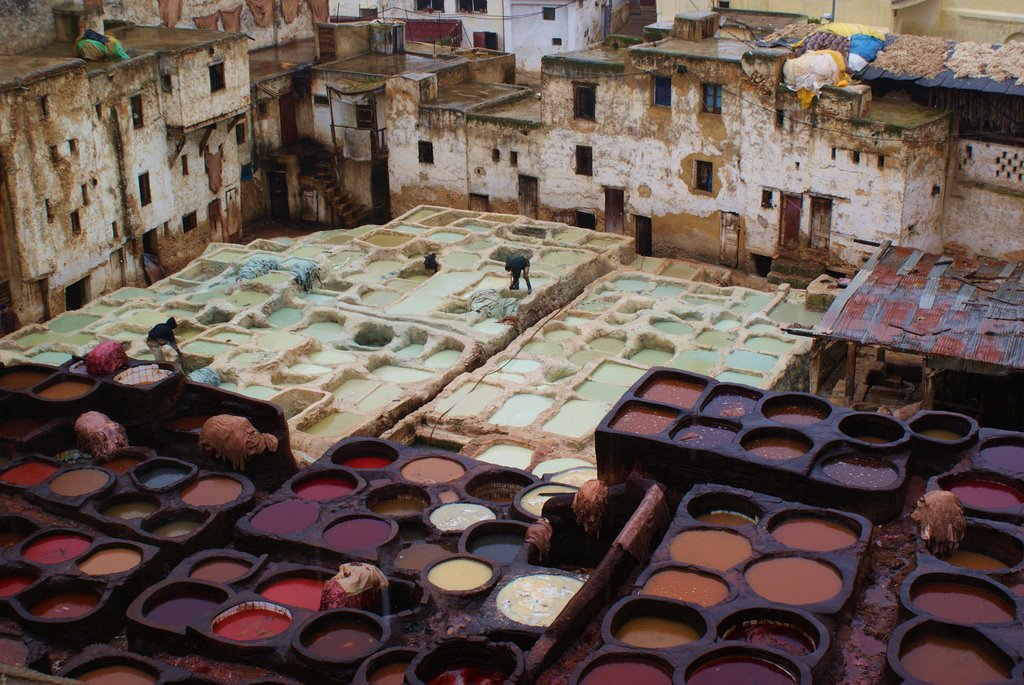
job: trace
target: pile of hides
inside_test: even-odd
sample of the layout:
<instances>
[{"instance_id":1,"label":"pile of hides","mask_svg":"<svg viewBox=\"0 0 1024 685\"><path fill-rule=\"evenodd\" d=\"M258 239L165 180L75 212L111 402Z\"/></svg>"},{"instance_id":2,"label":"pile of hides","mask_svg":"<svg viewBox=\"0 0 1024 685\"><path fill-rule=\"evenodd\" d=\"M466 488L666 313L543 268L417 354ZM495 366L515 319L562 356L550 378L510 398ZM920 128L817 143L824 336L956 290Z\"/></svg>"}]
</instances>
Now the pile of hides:
<instances>
[{"instance_id":1,"label":"pile of hides","mask_svg":"<svg viewBox=\"0 0 1024 685\"><path fill-rule=\"evenodd\" d=\"M115 451L129 446L129 442L125 428L102 413L94 411L82 413L76 420L74 426L78 450L92 454L97 461L102 462L111 458Z\"/></svg>"},{"instance_id":2,"label":"pile of hides","mask_svg":"<svg viewBox=\"0 0 1024 685\"><path fill-rule=\"evenodd\" d=\"M210 367L203 367L194 370L187 375L189 381L206 384L215 387L221 386L221 379L217 371Z\"/></svg>"},{"instance_id":3,"label":"pile of hides","mask_svg":"<svg viewBox=\"0 0 1024 685\"><path fill-rule=\"evenodd\" d=\"M320 610L324 611L333 609L346 608L376 612L381 609L383 591L387 589L389 581L381 571L373 565L357 562L340 565L337 574L325 582L320 599Z\"/></svg>"},{"instance_id":4,"label":"pile of hides","mask_svg":"<svg viewBox=\"0 0 1024 685\"><path fill-rule=\"evenodd\" d=\"M238 280L252 280L268 273L274 270L280 270L281 266L277 260L267 257L253 257L240 267L238 271Z\"/></svg>"},{"instance_id":5,"label":"pile of hides","mask_svg":"<svg viewBox=\"0 0 1024 685\"><path fill-rule=\"evenodd\" d=\"M103 342L95 347L86 355L85 360L87 372L90 376L99 376L111 374L128 365L129 359L122 342L112 340Z\"/></svg>"},{"instance_id":6,"label":"pile of hides","mask_svg":"<svg viewBox=\"0 0 1024 685\"><path fill-rule=\"evenodd\" d=\"M309 260L293 258L286 261L283 266L292 273L294 282L307 293L313 288L314 282L318 282L322 283L319 273L319 266L315 263Z\"/></svg>"},{"instance_id":7,"label":"pile of hides","mask_svg":"<svg viewBox=\"0 0 1024 685\"><path fill-rule=\"evenodd\" d=\"M480 313L485 317L499 319L517 315L519 310L519 300L515 298L502 298L497 290L491 289L482 289L471 294L469 300L469 306L472 311Z\"/></svg>"},{"instance_id":8,"label":"pile of hides","mask_svg":"<svg viewBox=\"0 0 1024 685\"><path fill-rule=\"evenodd\" d=\"M199 439L199 447L203 450L230 464L237 470L244 470L248 459L260 453L277 450L278 440L274 435L260 432L244 417L223 414L210 417L203 425Z\"/></svg>"}]
</instances>

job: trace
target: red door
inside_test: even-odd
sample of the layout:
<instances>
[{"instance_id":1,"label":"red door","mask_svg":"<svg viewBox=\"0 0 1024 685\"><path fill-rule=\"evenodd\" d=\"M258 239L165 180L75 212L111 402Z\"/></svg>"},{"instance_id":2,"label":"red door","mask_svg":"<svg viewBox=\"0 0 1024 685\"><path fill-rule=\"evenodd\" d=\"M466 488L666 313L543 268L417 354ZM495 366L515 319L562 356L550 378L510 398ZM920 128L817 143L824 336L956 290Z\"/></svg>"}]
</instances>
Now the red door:
<instances>
[{"instance_id":1,"label":"red door","mask_svg":"<svg viewBox=\"0 0 1024 685\"><path fill-rule=\"evenodd\" d=\"M297 141L298 137L296 115L296 99L293 93L287 93L279 98L280 114L281 142L282 146L287 146Z\"/></svg>"},{"instance_id":2,"label":"red door","mask_svg":"<svg viewBox=\"0 0 1024 685\"><path fill-rule=\"evenodd\" d=\"M799 241L803 197L796 195L783 195L783 199L781 211L780 246L785 249L799 249Z\"/></svg>"}]
</instances>

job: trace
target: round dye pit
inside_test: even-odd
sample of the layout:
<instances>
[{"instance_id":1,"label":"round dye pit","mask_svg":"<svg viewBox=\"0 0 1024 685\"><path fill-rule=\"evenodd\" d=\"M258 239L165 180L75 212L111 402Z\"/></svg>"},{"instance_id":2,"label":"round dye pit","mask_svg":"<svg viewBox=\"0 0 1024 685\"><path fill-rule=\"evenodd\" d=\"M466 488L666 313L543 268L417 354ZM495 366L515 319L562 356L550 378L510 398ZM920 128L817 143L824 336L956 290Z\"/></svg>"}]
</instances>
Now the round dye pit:
<instances>
[{"instance_id":1,"label":"round dye pit","mask_svg":"<svg viewBox=\"0 0 1024 685\"><path fill-rule=\"evenodd\" d=\"M145 500L128 500L111 505L100 509L100 514L112 518L127 520L144 518L157 511L158 507L157 503Z\"/></svg>"},{"instance_id":2,"label":"round dye pit","mask_svg":"<svg viewBox=\"0 0 1024 685\"><path fill-rule=\"evenodd\" d=\"M156 598L150 598L143 612L146 620L155 624L174 628L184 626L188 624L211 611L226 599L226 593L217 593L212 590L194 588L171 589Z\"/></svg>"},{"instance_id":3,"label":"round dye pit","mask_svg":"<svg viewBox=\"0 0 1024 685\"><path fill-rule=\"evenodd\" d=\"M21 555L24 559L40 564L53 565L62 563L80 556L92 543L92 539L84 536L72 533L59 533L39 538L22 549Z\"/></svg>"},{"instance_id":4,"label":"round dye pit","mask_svg":"<svg viewBox=\"0 0 1024 685\"><path fill-rule=\"evenodd\" d=\"M346 467L356 469L380 469L388 467L393 463L393 459L379 456L355 456L342 460L339 464Z\"/></svg>"},{"instance_id":5,"label":"round dye pit","mask_svg":"<svg viewBox=\"0 0 1024 685\"><path fill-rule=\"evenodd\" d=\"M695 379L666 378L656 378L645 384L639 393L639 397L654 402L667 404L685 409L693 409L706 386L706 382Z\"/></svg>"},{"instance_id":6,"label":"round dye pit","mask_svg":"<svg viewBox=\"0 0 1024 685\"><path fill-rule=\"evenodd\" d=\"M8 468L0 474L0 480L10 484L28 487L41 483L58 470L57 466L48 462L31 460Z\"/></svg>"},{"instance_id":7,"label":"round dye pit","mask_svg":"<svg viewBox=\"0 0 1024 685\"><path fill-rule=\"evenodd\" d=\"M242 485L239 481L223 476L207 476L198 479L181 490L180 498L189 505L198 507L217 506L222 506L235 501L239 498L243 490Z\"/></svg>"},{"instance_id":8,"label":"round dye pit","mask_svg":"<svg viewBox=\"0 0 1024 685\"><path fill-rule=\"evenodd\" d=\"M16 369L0 374L0 388L11 390L22 390L33 386L50 377L53 372L49 371L26 369Z\"/></svg>"},{"instance_id":9,"label":"round dye pit","mask_svg":"<svg viewBox=\"0 0 1024 685\"><path fill-rule=\"evenodd\" d=\"M732 392L716 391L703 407L701 413L708 416L715 416L727 418L740 418L751 413L760 397L760 395L748 392Z\"/></svg>"},{"instance_id":10,"label":"round dye pit","mask_svg":"<svg viewBox=\"0 0 1024 685\"><path fill-rule=\"evenodd\" d=\"M855 413L847 416L838 422L838 430L851 439L870 444L887 444L895 442L905 437L906 431L902 425L895 420L879 414L865 413Z\"/></svg>"},{"instance_id":11,"label":"round dye pit","mask_svg":"<svg viewBox=\"0 0 1024 685\"><path fill-rule=\"evenodd\" d=\"M252 517L251 523L254 528L266 533L285 535L298 532L306 529L315 523L319 516L319 507L309 502L298 500L286 500L266 507L262 509Z\"/></svg>"},{"instance_id":12,"label":"round dye pit","mask_svg":"<svg viewBox=\"0 0 1024 685\"><path fill-rule=\"evenodd\" d=\"M367 508L377 514L388 516L404 516L417 515L430 504L429 496L425 491L409 486L397 486L373 492L367 499Z\"/></svg>"},{"instance_id":13,"label":"round dye pit","mask_svg":"<svg viewBox=\"0 0 1024 685\"><path fill-rule=\"evenodd\" d=\"M86 575L95 576L108 575L127 572L137 567L142 561L142 555L138 548L120 545L118 546L109 546L94 552L77 563L79 570Z\"/></svg>"},{"instance_id":14,"label":"round dye pit","mask_svg":"<svg viewBox=\"0 0 1024 685\"><path fill-rule=\"evenodd\" d=\"M985 510L998 510L1019 508L1024 502L1024 493L1019 489L1007 483L988 479L967 477L950 481L942 485L943 489L950 491L957 495L966 507Z\"/></svg>"},{"instance_id":15,"label":"round dye pit","mask_svg":"<svg viewBox=\"0 0 1024 685\"><path fill-rule=\"evenodd\" d=\"M533 487L523 491L519 498L519 504L520 508L529 514L538 517L542 515L544 504L552 497L576 492L578 488L566 485L543 484Z\"/></svg>"},{"instance_id":16,"label":"round dye pit","mask_svg":"<svg viewBox=\"0 0 1024 685\"><path fill-rule=\"evenodd\" d=\"M36 580L32 576L16 573L12 573L9 575L0 576L0 598L12 597L31 585Z\"/></svg>"},{"instance_id":17,"label":"round dye pit","mask_svg":"<svg viewBox=\"0 0 1024 685\"><path fill-rule=\"evenodd\" d=\"M965 436L956 431L945 428L928 428L917 431L918 435L934 440L949 442L954 442L960 440Z\"/></svg>"},{"instance_id":18,"label":"round dye pit","mask_svg":"<svg viewBox=\"0 0 1024 685\"><path fill-rule=\"evenodd\" d=\"M962 632L958 635L938 635L920 631L918 635L912 637L901 645L899 660L902 666L912 676L932 685L975 685L1010 678L1012 663L1009 658L978 633Z\"/></svg>"},{"instance_id":19,"label":"round dye pit","mask_svg":"<svg viewBox=\"0 0 1024 685\"><path fill-rule=\"evenodd\" d=\"M997 468L1013 472L1024 472L1024 443L1007 441L992 441L981 446L980 455L983 459Z\"/></svg>"},{"instance_id":20,"label":"round dye pit","mask_svg":"<svg viewBox=\"0 0 1024 685\"><path fill-rule=\"evenodd\" d=\"M90 670L84 673L75 675L73 679L92 685L151 685L157 682L158 676L134 666L123 664L114 664Z\"/></svg>"},{"instance_id":21,"label":"round dye pit","mask_svg":"<svg viewBox=\"0 0 1024 685\"><path fill-rule=\"evenodd\" d=\"M1004 571L1010 569L1005 562L989 554L975 551L967 550L961 548L945 559L949 563L966 569L984 571Z\"/></svg>"},{"instance_id":22,"label":"round dye pit","mask_svg":"<svg viewBox=\"0 0 1024 685\"><path fill-rule=\"evenodd\" d=\"M29 613L39 618L51 620L70 620L82 617L90 612L99 604L100 594L93 592L64 592L49 595L37 601L29 607Z\"/></svg>"},{"instance_id":23,"label":"round dye pit","mask_svg":"<svg viewBox=\"0 0 1024 685\"><path fill-rule=\"evenodd\" d=\"M484 506L472 503L460 502L450 503L439 507L430 514L429 519L432 525L439 530L444 532L463 531L471 525L480 521L493 520L497 517L492 510Z\"/></svg>"},{"instance_id":24,"label":"round dye pit","mask_svg":"<svg viewBox=\"0 0 1024 685\"><path fill-rule=\"evenodd\" d=\"M519 528L502 527L489 532L486 528L482 528L472 533L465 547L468 553L488 559L501 564L510 564L521 549L525 540L525 529Z\"/></svg>"},{"instance_id":25,"label":"round dye pit","mask_svg":"<svg viewBox=\"0 0 1024 685\"><path fill-rule=\"evenodd\" d=\"M605 660L601 663L586 669L578 681L578 685L622 685L626 683L633 683L637 685L672 685L671 667L665 665L659 666L649 662L626 657L618 658L613 657Z\"/></svg>"},{"instance_id":26,"label":"round dye pit","mask_svg":"<svg viewBox=\"0 0 1024 685\"><path fill-rule=\"evenodd\" d=\"M185 537L196 531L201 526L200 522L194 520L181 518L183 519L173 519L158 526L151 533L157 537L171 539Z\"/></svg>"},{"instance_id":27,"label":"round dye pit","mask_svg":"<svg viewBox=\"0 0 1024 685\"><path fill-rule=\"evenodd\" d=\"M168 464L162 464L155 466L145 464L136 468L133 472L137 481L146 488L156 490L168 488L179 483L189 475L190 471L183 466Z\"/></svg>"},{"instance_id":28,"label":"round dye pit","mask_svg":"<svg viewBox=\"0 0 1024 685\"><path fill-rule=\"evenodd\" d=\"M899 473L895 467L887 461L871 457L855 456L843 456L830 459L825 462L822 468L823 473L833 480L846 486L864 489L876 489L889 487L899 481Z\"/></svg>"},{"instance_id":29,"label":"round dye pit","mask_svg":"<svg viewBox=\"0 0 1024 685\"><path fill-rule=\"evenodd\" d=\"M291 624L291 613L282 607L262 602L247 602L238 606L230 608L213 619L211 626L214 634L221 638L241 642L250 642L270 639L284 632Z\"/></svg>"},{"instance_id":30,"label":"round dye pit","mask_svg":"<svg viewBox=\"0 0 1024 685\"><path fill-rule=\"evenodd\" d=\"M583 587L583 582L575 578L546 574L531 574L514 579L500 590L496 599L498 609L504 616L518 623L536 627L547 627L554 621L572 598Z\"/></svg>"},{"instance_id":31,"label":"round dye pit","mask_svg":"<svg viewBox=\"0 0 1024 685\"><path fill-rule=\"evenodd\" d=\"M320 602L324 584L322 579L298 574L280 577L263 586L259 591L260 595L272 601L287 605L316 611L320 610Z\"/></svg>"},{"instance_id":32,"label":"round dye pit","mask_svg":"<svg viewBox=\"0 0 1024 685\"><path fill-rule=\"evenodd\" d=\"M325 530L322 538L325 545L336 551L343 552L349 552L374 548L384 544L393 538L397 530L397 526L390 521L378 518L365 516L357 516L343 519L329 526Z\"/></svg>"},{"instance_id":33,"label":"round dye pit","mask_svg":"<svg viewBox=\"0 0 1024 685\"><path fill-rule=\"evenodd\" d=\"M803 628L797 625L797 620L803 623L802 618L790 621L778 618L749 616L724 621L720 634L722 640L747 642L753 646L777 649L798 656L806 656L817 650L817 640L810 628Z\"/></svg>"},{"instance_id":34,"label":"round dye pit","mask_svg":"<svg viewBox=\"0 0 1024 685\"><path fill-rule=\"evenodd\" d=\"M483 561L470 558L457 557L438 562L426 570L426 580L441 591L450 592L472 592L481 590L490 584L495 574L492 566Z\"/></svg>"},{"instance_id":35,"label":"round dye pit","mask_svg":"<svg viewBox=\"0 0 1024 685\"><path fill-rule=\"evenodd\" d=\"M1015 616L1015 608L1007 599L984 587L966 582L947 581L939 579L930 579L926 577L917 580L911 590L911 601L917 609L942 619L961 624L1004 623L1013 620Z\"/></svg>"},{"instance_id":36,"label":"round dye pit","mask_svg":"<svg viewBox=\"0 0 1024 685\"><path fill-rule=\"evenodd\" d=\"M111 471L119 475L124 474L143 461L141 458L131 457L118 457L100 464L101 467Z\"/></svg>"},{"instance_id":37,"label":"round dye pit","mask_svg":"<svg viewBox=\"0 0 1024 685\"><path fill-rule=\"evenodd\" d=\"M64 401L76 399L85 395L91 391L96 385L89 382L74 380L64 380L49 385L35 392L37 396L56 401Z\"/></svg>"},{"instance_id":38,"label":"round dye pit","mask_svg":"<svg viewBox=\"0 0 1024 685\"><path fill-rule=\"evenodd\" d=\"M236 580L250 571L251 565L245 561L229 559L215 559L202 562L191 569L189 577L198 580L203 580L218 583L226 583Z\"/></svg>"},{"instance_id":39,"label":"round dye pit","mask_svg":"<svg viewBox=\"0 0 1024 685\"><path fill-rule=\"evenodd\" d=\"M619 412L610 424L611 428L624 432L643 435L655 435L664 431L674 422L678 415L675 411L655 407L632 404L627 404Z\"/></svg>"},{"instance_id":40,"label":"round dye pit","mask_svg":"<svg viewBox=\"0 0 1024 685\"><path fill-rule=\"evenodd\" d=\"M356 480L344 473L327 473L313 476L303 479L292 488L295 494L306 500L320 501L340 498L352 493L356 488Z\"/></svg>"},{"instance_id":41,"label":"round dye pit","mask_svg":"<svg viewBox=\"0 0 1024 685\"><path fill-rule=\"evenodd\" d=\"M426 457L411 461L401 468L401 474L405 479L418 484L437 484L450 482L459 478L466 473L463 466L454 460L440 457Z\"/></svg>"},{"instance_id":42,"label":"round dye pit","mask_svg":"<svg viewBox=\"0 0 1024 685\"><path fill-rule=\"evenodd\" d=\"M512 502L516 494L524 487L531 485L536 481L527 475L509 471L499 470L493 470L474 477L466 486L466 493L471 497L495 503L502 504Z\"/></svg>"},{"instance_id":43,"label":"round dye pit","mask_svg":"<svg viewBox=\"0 0 1024 685\"><path fill-rule=\"evenodd\" d=\"M762 414L773 421L786 425L809 425L818 423L828 418L831 413L831 409L828 404L808 397L780 396L766 400L762 408Z\"/></svg>"},{"instance_id":44,"label":"round dye pit","mask_svg":"<svg viewBox=\"0 0 1024 685\"><path fill-rule=\"evenodd\" d=\"M653 574L644 584L641 594L683 601L707 607L716 605L724 601L729 595L729 585L713 575L680 569L664 569Z\"/></svg>"},{"instance_id":45,"label":"round dye pit","mask_svg":"<svg viewBox=\"0 0 1024 685\"><path fill-rule=\"evenodd\" d=\"M451 554L450 551L438 545L425 543L413 545L404 549L396 556L395 563L396 568L409 572L419 572L432 563Z\"/></svg>"},{"instance_id":46,"label":"round dye pit","mask_svg":"<svg viewBox=\"0 0 1024 685\"><path fill-rule=\"evenodd\" d=\"M334 662L351 662L356 661L377 650L381 643L382 631L380 627L361 617L348 618L343 612L328 614L329 618L318 621L309 635L304 635L302 640L306 648L319 658Z\"/></svg>"},{"instance_id":47,"label":"round dye pit","mask_svg":"<svg viewBox=\"0 0 1024 685\"><path fill-rule=\"evenodd\" d=\"M705 524L719 526L740 526L756 524L758 519L749 517L749 516L739 512L724 510L719 510L706 513L696 517L696 520Z\"/></svg>"},{"instance_id":48,"label":"round dye pit","mask_svg":"<svg viewBox=\"0 0 1024 685\"><path fill-rule=\"evenodd\" d=\"M626 619L613 633L616 639L630 646L651 649L666 649L686 644L700 639L700 634L690 625L673 619L655 616L637 616Z\"/></svg>"},{"instance_id":49,"label":"round dye pit","mask_svg":"<svg viewBox=\"0 0 1024 685\"><path fill-rule=\"evenodd\" d=\"M674 561L719 570L727 570L746 560L752 553L752 546L747 538L735 532L724 530L693 530L680 533L670 542L670 556Z\"/></svg>"},{"instance_id":50,"label":"round dye pit","mask_svg":"<svg viewBox=\"0 0 1024 685\"><path fill-rule=\"evenodd\" d=\"M21 417L11 418L0 422L0 437L15 440L23 439L40 428L45 425L45 422L31 418Z\"/></svg>"},{"instance_id":51,"label":"round dye pit","mask_svg":"<svg viewBox=\"0 0 1024 685\"><path fill-rule=\"evenodd\" d=\"M798 557L780 557L757 561L748 568L744 574L747 583L755 593L767 600L784 604L797 605L809 605L831 600L842 592L842 578L834 568L826 564L815 560Z\"/></svg>"},{"instance_id":52,"label":"round dye pit","mask_svg":"<svg viewBox=\"0 0 1024 685\"><path fill-rule=\"evenodd\" d=\"M163 428L174 431L194 433L199 433L206 422L210 417L207 415L186 415L174 419L163 424Z\"/></svg>"},{"instance_id":53,"label":"round dye pit","mask_svg":"<svg viewBox=\"0 0 1024 685\"><path fill-rule=\"evenodd\" d=\"M849 547L857 542L858 534L848 526L840 522L812 516L794 516L785 519L771 527L770 532L777 541L791 548L817 552L835 551Z\"/></svg>"},{"instance_id":54,"label":"round dye pit","mask_svg":"<svg viewBox=\"0 0 1024 685\"><path fill-rule=\"evenodd\" d=\"M730 444L739 430L730 426L707 423L698 423L694 422L681 428L677 431L674 439L684 448L701 449L712 449Z\"/></svg>"},{"instance_id":55,"label":"round dye pit","mask_svg":"<svg viewBox=\"0 0 1024 685\"><path fill-rule=\"evenodd\" d=\"M687 685L737 685L742 682L759 685L794 685L799 682L797 676L778 663L754 656L732 654L714 658L689 670L686 680Z\"/></svg>"},{"instance_id":56,"label":"round dye pit","mask_svg":"<svg viewBox=\"0 0 1024 685\"><path fill-rule=\"evenodd\" d=\"M405 677L410 663L409 661L400 661L377 667L369 673L367 678L369 685L403 685L406 681Z\"/></svg>"},{"instance_id":57,"label":"round dye pit","mask_svg":"<svg viewBox=\"0 0 1024 685\"><path fill-rule=\"evenodd\" d=\"M49 482L49 489L56 495L68 498L77 498L97 492L106 486L112 479L110 474L98 468L87 467L83 468L68 469Z\"/></svg>"},{"instance_id":58,"label":"round dye pit","mask_svg":"<svg viewBox=\"0 0 1024 685\"><path fill-rule=\"evenodd\" d=\"M813 447L811 441L798 433L767 429L751 431L742 439L741 444L745 450L764 459L775 462L788 461L803 456Z\"/></svg>"}]
</instances>

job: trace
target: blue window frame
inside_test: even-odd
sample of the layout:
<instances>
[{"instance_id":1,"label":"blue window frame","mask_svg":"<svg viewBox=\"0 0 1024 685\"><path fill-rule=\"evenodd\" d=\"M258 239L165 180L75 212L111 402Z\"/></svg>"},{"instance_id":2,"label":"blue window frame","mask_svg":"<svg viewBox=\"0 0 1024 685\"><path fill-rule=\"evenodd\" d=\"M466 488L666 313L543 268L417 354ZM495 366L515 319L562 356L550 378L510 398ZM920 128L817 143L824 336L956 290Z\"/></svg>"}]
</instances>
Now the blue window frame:
<instances>
[{"instance_id":1,"label":"blue window frame","mask_svg":"<svg viewBox=\"0 0 1024 685\"><path fill-rule=\"evenodd\" d=\"M653 93L654 105L658 106L671 107L672 94L671 77L654 76L654 89Z\"/></svg>"},{"instance_id":2,"label":"blue window frame","mask_svg":"<svg viewBox=\"0 0 1024 685\"><path fill-rule=\"evenodd\" d=\"M703 112L720 114L722 111L722 86L713 84L702 84L702 106Z\"/></svg>"}]
</instances>

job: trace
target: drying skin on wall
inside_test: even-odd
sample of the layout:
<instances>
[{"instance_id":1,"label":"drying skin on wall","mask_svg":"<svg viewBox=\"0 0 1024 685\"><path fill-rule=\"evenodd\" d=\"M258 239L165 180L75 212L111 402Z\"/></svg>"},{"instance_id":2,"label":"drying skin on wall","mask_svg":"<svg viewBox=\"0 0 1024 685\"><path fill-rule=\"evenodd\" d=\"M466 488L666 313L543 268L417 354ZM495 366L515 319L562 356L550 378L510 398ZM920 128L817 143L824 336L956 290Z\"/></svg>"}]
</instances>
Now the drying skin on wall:
<instances>
[{"instance_id":1,"label":"drying skin on wall","mask_svg":"<svg viewBox=\"0 0 1024 685\"><path fill-rule=\"evenodd\" d=\"M280 5L282 17L286 24L291 24L297 17L299 10L299 0L282 0Z\"/></svg>"},{"instance_id":2,"label":"drying skin on wall","mask_svg":"<svg viewBox=\"0 0 1024 685\"><path fill-rule=\"evenodd\" d=\"M312 15L314 22L327 22L329 18L329 11L328 0L306 0Z\"/></svg>"},{"instance_id":3,"label":"drying skin on wall","mask_svg":"<svg viewBox=\"0 0 1024 685\"><path fill-rule=\"evenodd\" d=\"M235 8L227 10L221 10L220 15L221 24L224 31L231 32L241 32L241 21L240 17L243 5L239 4Z\"/></svg>"},{"instance_id":4,"label":"drying skin on wall","mask_svg":"<svg viewBox=\"0 0 1024 685\"><path fill-rule=\"evenodd\" d=\"M212 192L218 193L222 185L222 157L220 152L214 152L208 149L205 154L205 158L209 181L209 187Z\"/></svg>"},{"instance_id":5,"label":"drying skin on wall","mask_svg":"<svg viewBox=\"0 0 1024 685\"><path fill-rule=\"evenodd\" d=\"M193 20L197 28L207 30L217 30L220 15L216 12L205 16L197 17L193 17Z\"/></svg>"},{"instance_id":6,"label":"drying skin on wall","mask_svg":"<svg viewBox=\"0 0 1024 685\"><path fill-rule=\"evenodd\" d=\"M245 0L248 6L250 11L253 15L254 22L258 27L265 28L270 27L273 22L273 8L274 0Z\"/></svg>"},{"instance_id":7,"label":"drying skin on wall","mask_svg":"<svg viewBox=\"0 0 1024 685\"><path fill-rule=\"evenodd\" d=\"M166 27L175 27L180 19L182 11L182 0L159 0L159 11L161 19L161 23Z\"/></svg>"}]
</instances>

